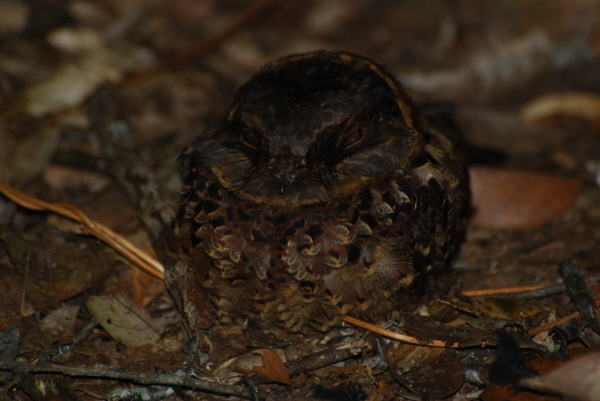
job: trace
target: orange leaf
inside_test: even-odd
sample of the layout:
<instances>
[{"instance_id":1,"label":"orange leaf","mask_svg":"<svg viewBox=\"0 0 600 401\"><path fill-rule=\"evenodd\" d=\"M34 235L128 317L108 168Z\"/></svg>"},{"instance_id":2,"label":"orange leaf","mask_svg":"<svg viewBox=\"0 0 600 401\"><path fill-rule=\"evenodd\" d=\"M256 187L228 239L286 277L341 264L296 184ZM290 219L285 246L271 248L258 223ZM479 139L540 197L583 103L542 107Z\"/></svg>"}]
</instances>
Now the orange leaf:
<instances>
[{"instance_id":1,"label":"orange leaf","mask_svg":"<svg viewBox=\"0 0 600 401\"><path fill-rule=\"evenodd\" d=\"M262 349L260 350L263 360L263 366L259 367L254 367L253 369L255 373L273 381L285 384L291 384L288 371L281 359L275 352L269 349Z\"/></svg>"},{"instance_id":2,"label":"orange leaf","mask_svg":"<svg viewBox=\"0 0 600 401\"><path fill-rule=\"evenodd\" d=\"M530 171L511 169L500 169L481 167L473 167L469 169L475 214L473 220L473 224L484 228L502 230L521 230L532 229L546 224L561 215L571 207L578 197L582 189L582 183L578 180Z\"/></svg>"}]
</instances>

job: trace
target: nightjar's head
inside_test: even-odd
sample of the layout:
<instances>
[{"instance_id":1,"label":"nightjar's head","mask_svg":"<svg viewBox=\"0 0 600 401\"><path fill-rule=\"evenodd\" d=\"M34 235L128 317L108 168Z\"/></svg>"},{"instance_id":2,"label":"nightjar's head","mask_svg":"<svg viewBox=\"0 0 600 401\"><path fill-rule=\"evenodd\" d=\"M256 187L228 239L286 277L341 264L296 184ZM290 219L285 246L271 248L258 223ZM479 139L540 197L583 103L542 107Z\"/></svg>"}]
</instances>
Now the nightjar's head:
<instances>
[{"instance_id":1,"label":"nightjar's head","mask_svg":"<svg viewBox=\"0 0 600 401\"><path fill-rule=\"evenodd\" d=\"M267 65L245 85L238 90L234 103L222 124L212 129L193 143L182 155L185 165L198 165L211 170L223 186L241 198L255 203L276 206L293 206L325 202L348 196L366 187L377 183L409 166L422 152L429 136L420 126L421 117L397 82L379 66L364 58L346 53L317 52L286 57Z\"/></svg>"}]
</instances>

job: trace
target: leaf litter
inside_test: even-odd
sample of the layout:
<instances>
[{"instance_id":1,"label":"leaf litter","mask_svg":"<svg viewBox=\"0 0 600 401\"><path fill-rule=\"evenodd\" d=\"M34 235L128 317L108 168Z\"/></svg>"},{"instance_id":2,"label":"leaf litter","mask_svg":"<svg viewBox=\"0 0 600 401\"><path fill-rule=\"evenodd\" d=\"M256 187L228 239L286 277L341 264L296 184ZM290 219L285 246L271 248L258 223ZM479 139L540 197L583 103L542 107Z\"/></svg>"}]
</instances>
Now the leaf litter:
<instances>
[{"instance_id":1,"label":"leaf litter","mask_svg":"<svg viewBox=\"0 0 600 401\"><path fill-rule=\"evenodd\" d=\"M549 353L529 340L543 341L555 358L598 347L597 335L589 323L573 320L579 309L590 311L590 302L575 305L563 289L542 292L560 285L559 261L575 256L592 299L598 299L600 198L595 167L600 151L595 110L600 83L592 60L596 19L583 6L555 0L538 9L535 2L515 2L499 13L496 5L458 6L451 11L440 1L433 1L427 9L414 5L376 2L367 8L354 0L328 9L314 4L260 2L252 7L241 3L228 8L216 2L175 1L171 6L133 2L120 5L98 2L39 5L40 11L27 1L14 9L16 22L10 29L11 38L0 51L1 102L0 147L0 178L28 194L20 202L39 211L31 213L0 197L0 307L0 332L9 333L16 323L21 333L18 361L23 364L55 350L94 318L102 325L55 360L66 367L103 365L175 372L185 361L185 337L173 317L177 310L166 295L154 299L159 290L144 291L154 283L115 253L87 236L102 222L119 221L112 231L134 232L136 211L120 205L108 211L86 206L84 170L104 175L104 166L123 161L102 159L98 144L88 129L91 120L86 99L103 83L127 77L120 89L133 136L134 152L150 145L151 139L175 144L153 154L152 164L158 177L176 177L175 153L222 114L236 86L267 61L292 52L320 48L345 48L374 58L402 78L418 102L445 101L456 103L456 115L468 142L506 154L507 167L487 166L484 156L471 168L477 211L456 267L464 291L489 297L475 300L453 299L390 322L385 328L417 344L390 342L349 324L313 343L293 343L273 350L294 355L285 362L263 356L253 361L265 380L285 382L287 372L294 397L326 396L330 388L345 396L367 397L371 400L453 396L458 399L530 392L490 383L489 368L502 344L497 330L508 330L516 342L516 353L533 367ZM103 377L124 380L105 368L84 380L55 374L38 378L74 397L107 397ZM196 375L211 381L212 372L233 356L216 341L212 341L212 358ZM68 229L30 202L32 194L52 206L45 209L75 217L88 226ZM43 399L25 377L4 387L11 398ZM228 378L226 393L252 398L239 375ZM580 373L560 388L543 388L569 396L569 383L580 383L586 364L568 368ZM159 374L150 380L132 370L126 378L145 385L168 382ZM266 390L275 398L279 384L265 383L252 373L259 394ZM17 16L35 11L51 16L44 24ZM107 180L95 186L94 196L107 202ZM163 181L175 203L178 189L177 178ZM151 74L153 60L181 52L192 56L168 58ZM581 385L577 397L594 400L594 388ZM423 347L435 341L462 345L455 349ZM100 238L110 237L116 250L125 242L101 229ZM68 15L80 28L67 27L57 15ZM73 206L55 207L64 200L89 212L85 218ZM572 50L560 65L551 63L568 48ZM73 258L75 248L92 255L86 259ZM47 233L42 241L27 237L27 233ZM144 250L132 258L153 262ZM216 389L198 382L200 393ZM187 387L170 376L173 388ZM124 381L111 381L111 387L125 387ZM567 22L571 17L581 22L577 28ZM522 287L528 291L512 295L515 287ZM547 18L549 8L555 12L551 24ZM266 16L264 24L251 22Z\"/></svg>"}]
</instances>

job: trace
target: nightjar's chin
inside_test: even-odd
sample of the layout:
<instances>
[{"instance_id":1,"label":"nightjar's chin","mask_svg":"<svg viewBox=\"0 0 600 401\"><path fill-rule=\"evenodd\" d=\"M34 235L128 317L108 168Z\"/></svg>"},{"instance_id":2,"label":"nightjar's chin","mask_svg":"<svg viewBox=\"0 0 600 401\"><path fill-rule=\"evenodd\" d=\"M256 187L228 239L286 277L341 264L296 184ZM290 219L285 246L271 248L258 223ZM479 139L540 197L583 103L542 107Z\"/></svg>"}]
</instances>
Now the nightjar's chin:
<instances>
[{"instance_id":1,"label":"nightjar's chin","mask_svg":"<svg viewBox=\"0 0 600 401\"><path fill-rule=\"evenodd\" d=\"M270 206L289 207L327 202L332 200L332 194L324 185L307 174L294 172L274 173L266 169L257 171L250 170L232 175L218 166L210 168L221 184L240 198L258 204L262 204Z\"/></svg>"}]
</instances>

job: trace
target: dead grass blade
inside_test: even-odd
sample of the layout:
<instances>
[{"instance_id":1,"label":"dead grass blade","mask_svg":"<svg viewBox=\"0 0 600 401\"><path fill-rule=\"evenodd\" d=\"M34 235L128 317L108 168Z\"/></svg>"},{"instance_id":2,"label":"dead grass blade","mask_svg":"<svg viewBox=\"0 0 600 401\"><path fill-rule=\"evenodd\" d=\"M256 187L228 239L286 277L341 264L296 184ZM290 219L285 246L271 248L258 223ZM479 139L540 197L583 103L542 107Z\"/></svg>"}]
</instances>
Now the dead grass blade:
<instances>
[{"instance_id":1,"label":"dead grass blade","mask_svg":"<svg viewBox=\"0 0 600 401\"><path fill-rule=\"evenodd\" d=\"M4 183L0 182L0 193L19 206L32 210L41 211L49 211L71 219L80 223L84 226L82 231L84 234L93 235L104 242L126 258L139 268L151 275L159 279L164 280L164 267L155 259L141 250L129 241L105 226L92 220L82 211L74 205L65 203L52 203L44 201L26 194Z\"/></svg>"},{"instance_id":2,"label":"dead grass blade","mask_svg":"<svg viewBox=\"0 0 600 401\"><path fill-rule=\"evenodd\" d=\"M371 324L349 316L343 316L342 320L348 323L386 337L395 340L411 344L430 347L453 348L460 348L460 344L456 343L450 344L440 340L433 340L432 342L424 344L414 337L390 331ZM480 346L484 347L487 345L483 341Z\"/></svg>"}]
</instances>

